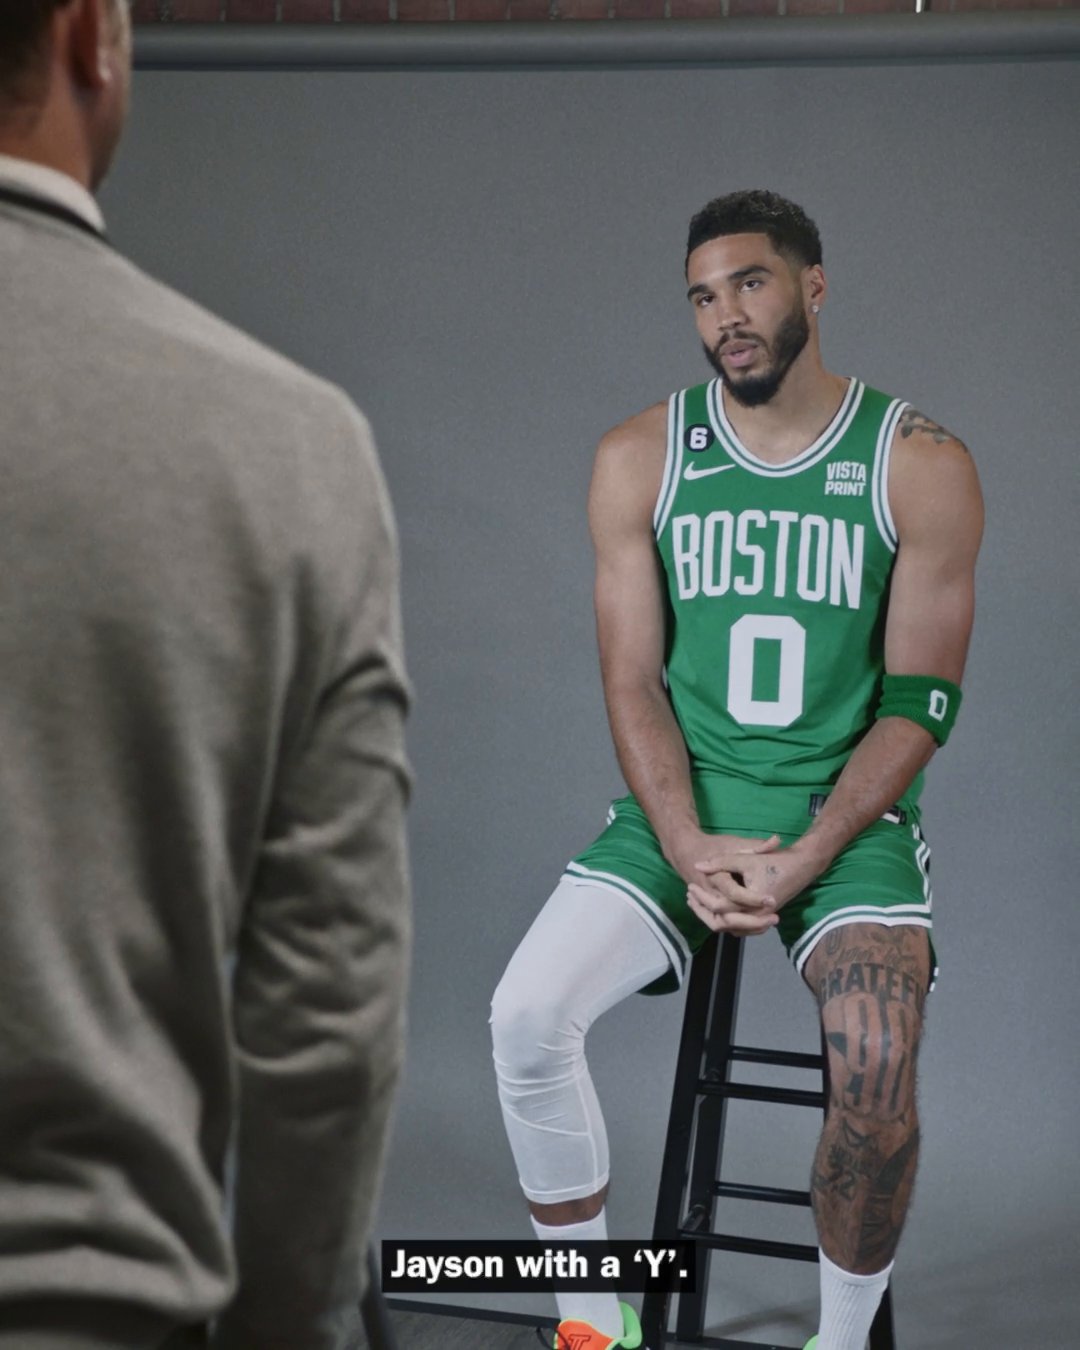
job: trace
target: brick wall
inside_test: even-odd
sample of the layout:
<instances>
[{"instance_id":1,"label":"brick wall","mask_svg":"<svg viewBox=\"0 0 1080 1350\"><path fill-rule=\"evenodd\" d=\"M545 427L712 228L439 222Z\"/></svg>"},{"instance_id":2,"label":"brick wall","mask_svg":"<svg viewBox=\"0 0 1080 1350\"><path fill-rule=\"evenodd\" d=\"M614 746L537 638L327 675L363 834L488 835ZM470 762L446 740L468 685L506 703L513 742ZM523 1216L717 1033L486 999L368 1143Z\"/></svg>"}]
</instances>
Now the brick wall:
<instances>
[{"instance_id":1,"label":"brick wall","mask_svg":"<svg viewBox=\"0 0 1080 1350\"><path fill-rule=\"evenodd\" d=\"M135 23L180 22L285 23L377 23L419 21L504 21L715 18L850 15L913 12L916 0L132 0ZM959 12L979 10L1046 10L1080 7L1080 0L925 0L924 7L935 12Z\"/></svg>"}]
</instances>

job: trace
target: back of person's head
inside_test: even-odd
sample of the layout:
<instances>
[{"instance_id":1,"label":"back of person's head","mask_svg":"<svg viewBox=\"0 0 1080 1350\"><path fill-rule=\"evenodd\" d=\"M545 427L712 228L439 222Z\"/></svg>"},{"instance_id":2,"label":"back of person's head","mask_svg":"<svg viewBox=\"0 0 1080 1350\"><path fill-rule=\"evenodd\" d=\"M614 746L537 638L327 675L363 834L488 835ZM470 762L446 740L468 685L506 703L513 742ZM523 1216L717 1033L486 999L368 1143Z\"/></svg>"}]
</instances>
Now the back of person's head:
<instances>
[{"instance_id":1,"label":"back of person's head","mask_svg":"<svg viewBox=\"0 0 1080 1350\"><path fill-rule=\"evenodd\" d=\"M822 249L819 233L815 224L798 205L768 190L754 189L735 192L711 200L691 219L688 236L687 257L700 245L713 239L732 234L761 233L768 237L774 250L798 268L822 264Z\"/></svg>"},{"instance_id":2,"label":"back of person's head","mask_svg":"<svg viewBox=\"0 0 1080 1350\"><path fill-rule=\"evenodd\" d=\"M126 119L131 67L131 27L127 0L0 0L0 147L6 152L51 163L96 187L107 170ZM89 150L79 163L71 162L72 147L82 145Z\"/></svg>"},{"instance_id":3,"label":"back of person's head","mask_svg":"<svg viewBox=\"0 0 1080 1350\"><path fill-rule=\"evenodd\" d=\"M0 0L0 120L39 104L43 96L47 72L49 30L53 13L69 4L72 0Z\"/></svg>"}]
</instances>

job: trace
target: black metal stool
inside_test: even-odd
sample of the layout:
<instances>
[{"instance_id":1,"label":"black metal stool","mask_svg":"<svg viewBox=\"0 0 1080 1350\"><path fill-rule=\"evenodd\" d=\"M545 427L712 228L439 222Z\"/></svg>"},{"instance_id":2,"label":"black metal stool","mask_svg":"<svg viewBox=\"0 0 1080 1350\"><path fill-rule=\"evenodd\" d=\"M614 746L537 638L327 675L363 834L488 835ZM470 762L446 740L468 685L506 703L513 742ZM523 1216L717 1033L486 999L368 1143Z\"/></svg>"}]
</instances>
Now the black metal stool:
<instances>
[{"instance_id":1,"label":"black metal stool","mask_svg":"<svg viewBox=\"0 0 1080 1350\"><path fill-rule=\"evenodd\" d=\"M720 1250L806 1261L818 1260L817 1246L718 1234L712 1231L716 1200L720 1197L810 1207L810 1192L730 1183L722 1179L722 1160L727 1101L736 1099L828 1108L828 1065L826 1055L749 1048L733 1043L744 939L725 933L720 943L714 934L692 961L654 1224L653 1240L693 1239L697 1246L697 1294L680 1294L675 1333L677 1340L727 1350L770 1350L755 1343L704 1337L705 1305L711 1251ZM732 1083L731 1067L738 1062L819 1070L823 1089L816 1091ZM652 1350L665 1350L670 1295L649 1292L644 1299L642 1321L645 1343ZM887 1288L870 1332L870 1350L895 1350L891 1298Z\"/></svg>"}]
</instances>

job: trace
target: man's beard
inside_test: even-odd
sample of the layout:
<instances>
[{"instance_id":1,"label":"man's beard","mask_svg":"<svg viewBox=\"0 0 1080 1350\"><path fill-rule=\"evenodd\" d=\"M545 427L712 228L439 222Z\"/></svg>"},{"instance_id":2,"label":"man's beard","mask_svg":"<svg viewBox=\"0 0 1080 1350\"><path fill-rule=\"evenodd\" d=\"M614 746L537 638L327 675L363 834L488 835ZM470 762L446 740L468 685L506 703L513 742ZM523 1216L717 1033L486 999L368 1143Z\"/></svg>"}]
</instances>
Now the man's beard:
<instances>
[{"instance_id":1,"label":"man's beard","mask_svg":"<svg viewBox=\"0 0 1080 1350\"><path fill-rule=\"evenodd\" d=\"M805 347L810 335L809 324L801 301L797 301L778 329L771 345L765 348L773 355L771 363L764 372L740 377L725 370L716 349L703 344L707 359L722 379L727 390L737 402L746 407L757 407L767 403L776 395L791 366ZM741 337L747 338L751 335L734 335L723 345L727 345Z\"/></svg>"}]
</instances>

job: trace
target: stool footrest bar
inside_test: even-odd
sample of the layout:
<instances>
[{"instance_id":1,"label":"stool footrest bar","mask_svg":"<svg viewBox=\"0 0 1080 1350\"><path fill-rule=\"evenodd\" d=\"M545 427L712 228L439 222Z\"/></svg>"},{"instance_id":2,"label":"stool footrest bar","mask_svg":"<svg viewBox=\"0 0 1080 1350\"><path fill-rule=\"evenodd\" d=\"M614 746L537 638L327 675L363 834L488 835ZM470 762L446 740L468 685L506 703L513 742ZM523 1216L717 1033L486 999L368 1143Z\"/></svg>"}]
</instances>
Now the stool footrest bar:
<instances>
[{"instance_id":1,"label":"stool footrest bar","mask_svg":"<svg viewBox=\"0 0 1080 1350\"><path fill-rule=\"evenodd\" d=\"M700 1080L699 1091L702 1096L717 1096L730 1099L769 1102L812 1107L822 1110L826 1104L825 1092L801 1089L791 1089L760 1085Z\"/></svg>"},{"instance_id":2,"label":"stool footrest bar","mask_svg":"<svg viewBox=\"0 0 1080 1350\"><path fill-rule=\"evenodd\" d=\"M738 1046L732 1046L728 1056L732 1061L757 1063L778 1066L794 1067L820 1071L823 1066L823 1058L820 1053L814 1054Z\"/></svg>"},{"instance_id":3,"label":"stool footrest bar","mask_svg":"<svg viewBox=\"0 0 1080 1350\"><path fill-rule=\"evenodd\" d=\"M714 1187L714 1194L719 1197L742 1199L767 1203L773 1203L811 1207L811 1194L807 1191L773 1187L723 1182L718 1180Z\"/></svg>"}]
</instances>

